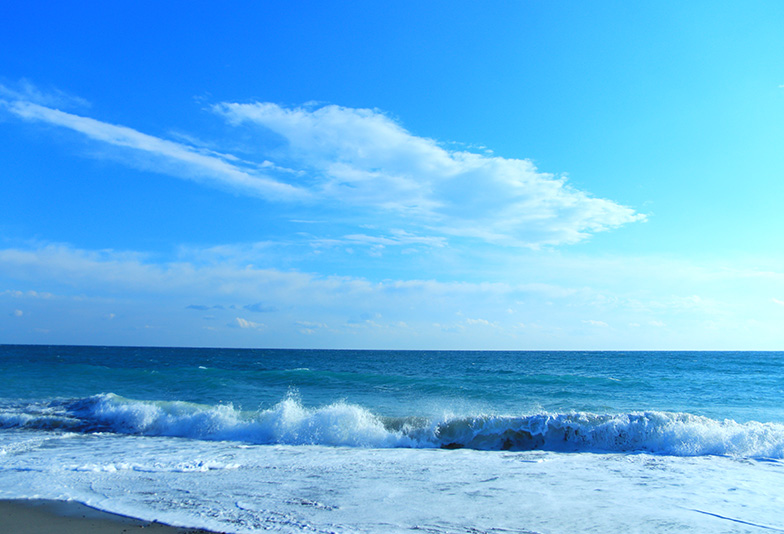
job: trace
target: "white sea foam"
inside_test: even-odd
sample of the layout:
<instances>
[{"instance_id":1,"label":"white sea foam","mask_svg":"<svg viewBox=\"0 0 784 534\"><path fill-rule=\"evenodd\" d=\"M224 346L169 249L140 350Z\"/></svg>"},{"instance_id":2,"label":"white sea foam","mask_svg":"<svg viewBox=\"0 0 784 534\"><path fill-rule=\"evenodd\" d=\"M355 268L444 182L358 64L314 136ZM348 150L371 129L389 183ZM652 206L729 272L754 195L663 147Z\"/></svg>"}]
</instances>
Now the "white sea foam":
<instances>
[{"instance_id":1,"label":"white sea foam","mask_svg":"<svg viewBox=\"0 0 784 534\"><path fill-rule=\"evenodd\" d=\"M680 456L725 455L772 458L784 458L784 424L750 422L741 424L731 420L719 421L704 417L680 413L654 412L640 412L627 414L601 415L582 413L550 415L546 414L523 417L474 417L449 420L434 426L431 430L444 446L465 447L479 449L533 450L540 449L571 452L589 451L623 452L642 451Z\"/></svg>"},{"instance_id":2,"label":"white sea foam","mask_svg":"<svg viewBox=\"0 0 784 534\"><path fill-rule=\"evenodd\" d=\"M270 409L253 412L241 411L230 405L209 406L182 402L160 402L132 400L111 393L45 407L36 405L27 410L21 405L0 413L0 426L7 428L66 429L73 431L176 437L214 441L227 441L257 444L318 445L381 448L437 448L491 450L546 450L566 452L644 452L680 456L726 455L755 458L784 459L784 425L776 423L721 421L689 414L651 411L622 414L538 414L523 416L452 416L434 420L419 418L395 419L381 418L361 406L340 402L320 407L306 407L294 396L288 396Z\"/></svg>"},{"instance_id":3,"label":"white sea foam","mask_svg":"<svg viewBox=\"0 0 784 534\"><path fill-rule=\"evenodd\" d=\"M780 515L784 499L775 489L784 474L784 462L740 461L730 457L685 457L642 454L580 454L542 451L502 452L471 450L381 449L346 447L267 445L99 433L28 451L23 455L0 458L0 498L70 498L109 511L177 525L246 534L260 531L334 533L400 534L416 531L444 534L451 532L502 532L511 533L550 532L756 532L756 524L775 530L784 528ZM25 434L38 435L46 432L31 430Z\"/></svg>"},{"instance_id":4,"label":"white sea foam","mask_svg":"<svg viewBox=\"0 0 784 534\"><path fill-rule=\"evenodd\" d=\"M181 402L155 402L135 401L109 394L88 398L79 411L82 417L97 424L99 428L122 433L193 438L197 439L237 441L266 444L280 443L291 444L318 444L338 446L385 447L398 446L407 441L404 436L388 431L377 417L362 407L339 402L320 408L306 408L294 397L288 397L270 409L257 412L243 412L230 405L205 406Z\"/></svg>"},{"instance_id":5,"label":"white sea foam","mask_svg":"<svg viewBox=\"0 0 784 534\"><path fill-rule=\"evenodd\" d=\"M129 463L125 462L117 462L100 464L92 463L64 466L64 469L76 471L89 472L108 472L129 471L153 473L174 473L201 472L231 470L238 469L241 465L234 463L227 463L211 460L195 460L197 461L179 462L172 464L166 464L159 462L147 463L133 462Z\"/></svg>"}]
</instances>

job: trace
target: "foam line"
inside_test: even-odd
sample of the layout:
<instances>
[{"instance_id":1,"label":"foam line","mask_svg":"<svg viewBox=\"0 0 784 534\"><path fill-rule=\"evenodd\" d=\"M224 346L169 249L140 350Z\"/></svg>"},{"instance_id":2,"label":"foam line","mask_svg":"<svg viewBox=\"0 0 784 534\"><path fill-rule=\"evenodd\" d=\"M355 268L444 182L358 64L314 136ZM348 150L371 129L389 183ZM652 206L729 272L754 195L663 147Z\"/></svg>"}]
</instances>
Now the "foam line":
<instances>
[{"instance_id":1,"label":"foam line","mask_svg":"<svg viewBox=\"0 0 784 534\"><path fill-rule=\"evenodd\" d=\"M776 423L721 421L691 414L653 411L615 414L595 414L583 412L513 416L477 415L433 419L412 416L403 418L381 418L362 406L340 402L313 408L306 407L292 394L269 409L251 412L239 410L230 405L203 405L183 402L139 401L108 393L75 400L0 406L0 427L89 433L96 432L152 436L165 436L204 440L221 440L260 444L316 445L385 448L392 447L497 450L544 450L570 452L637 452L681 456L724 455L779 460L784 458L784 425Z\"/></svg>"}]
</instances>

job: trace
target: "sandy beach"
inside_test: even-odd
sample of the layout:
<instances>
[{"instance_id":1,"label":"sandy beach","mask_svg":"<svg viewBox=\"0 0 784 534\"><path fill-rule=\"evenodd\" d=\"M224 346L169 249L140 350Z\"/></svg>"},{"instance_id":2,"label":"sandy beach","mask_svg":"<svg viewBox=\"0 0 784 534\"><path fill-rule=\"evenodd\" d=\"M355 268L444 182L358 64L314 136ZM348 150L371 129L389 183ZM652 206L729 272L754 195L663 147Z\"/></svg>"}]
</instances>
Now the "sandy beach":
<instances>
[{"instance_id":1,"label":"sandy beach","mask_svg":"<svg viewBox=\"0 0 784 534\"><path fill-rule=\"evenodd\" d=\"M78 532L82 534L127 534L139 531L148 534L218 534L203 530L175 527L155 522L144 521L97 510L75 502L40 500L0 500L0 514L3 532L10 534L42 534Z\"/></svg>"}]
</instances>

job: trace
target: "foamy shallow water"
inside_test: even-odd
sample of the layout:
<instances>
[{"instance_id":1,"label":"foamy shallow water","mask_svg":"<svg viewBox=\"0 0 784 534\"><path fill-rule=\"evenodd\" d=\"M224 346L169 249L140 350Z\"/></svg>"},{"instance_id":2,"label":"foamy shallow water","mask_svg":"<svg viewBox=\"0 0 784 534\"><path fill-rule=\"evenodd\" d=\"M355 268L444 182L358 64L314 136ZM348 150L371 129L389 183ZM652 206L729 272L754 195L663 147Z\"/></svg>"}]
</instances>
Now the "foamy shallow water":
<instances>
[{"instance_id":1,"label":"foamy shallow water","mask_svg":"<svg viewBox=\"0 0 784 534\"><path fill-rule=\"evenodd\" d=\"M378 449L349 447L258 445L161 437L64 434L54 437L48 432L15 431L3 433L0 445L0 498L34 498L73 499L107 511L179 525L239 533L267 530L282 532L494 532L760 532L771 529L784 530L784 462L707 456L683 457L642 454L604 454L424 449Z\"/></svg>"}]
</instances>

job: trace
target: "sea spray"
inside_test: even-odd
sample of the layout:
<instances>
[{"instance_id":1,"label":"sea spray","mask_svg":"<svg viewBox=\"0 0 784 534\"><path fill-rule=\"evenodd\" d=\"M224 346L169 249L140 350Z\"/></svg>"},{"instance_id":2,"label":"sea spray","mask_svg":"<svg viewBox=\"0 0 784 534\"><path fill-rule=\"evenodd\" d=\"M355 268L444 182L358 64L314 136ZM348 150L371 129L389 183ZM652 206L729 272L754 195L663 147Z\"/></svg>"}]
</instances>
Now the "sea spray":
<instances>
[{"instance_id":1,"label":"sea spray","mask_svg":"<svg viewBox=\"0 0 784 534\"><path fill-rule=\"evenodd\" d=\"M108 393L70 401L55 401L46 405L37 403L5 405L0 413L0 426L4 428L24 428L174 437L215 441L232 441L257 444L315 445L382 448L396 447L526 451L543 450L566 452L642 452L679 456L727 455L754 458L784 458L784 425L776 423L721 421L691 414L652 411L614 414L596 414L581 412L559 414L446 416L437 420L413 416L405 418L382 418L361 406L340 401L322 407L305 407L296 395L289 395L267 410L241 411L229 404L205 405L176 401L148 401L131 399Z\"/></svg>"}]
</instances>

